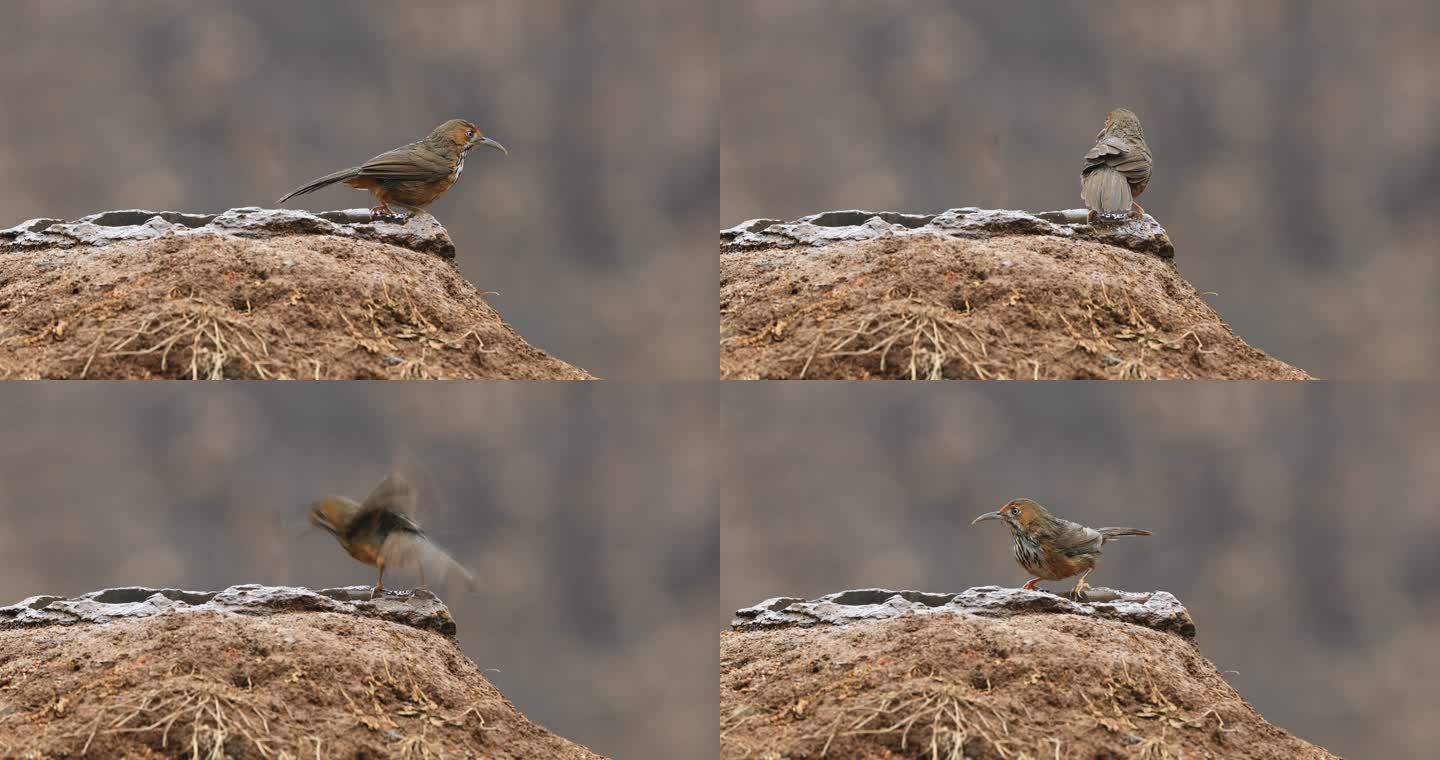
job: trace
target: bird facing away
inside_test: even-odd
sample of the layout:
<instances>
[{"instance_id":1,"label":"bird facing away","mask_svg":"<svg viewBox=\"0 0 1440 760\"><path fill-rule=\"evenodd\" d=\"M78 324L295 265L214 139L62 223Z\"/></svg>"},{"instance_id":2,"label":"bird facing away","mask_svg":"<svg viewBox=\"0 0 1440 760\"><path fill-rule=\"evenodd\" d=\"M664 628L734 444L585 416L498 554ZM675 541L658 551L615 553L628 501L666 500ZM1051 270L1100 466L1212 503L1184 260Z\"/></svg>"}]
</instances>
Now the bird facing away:
<instances>
[{"instance_id":1,"label":"bird facing away","mask_svg":"<svg viewBox=\"0 0 1440 760\"><path fill-rule=\"evenodd\" d=\"M427 569L431 577L439 577L442 581L457 576L473 587L475 580L473 576L427 538L413 516L417 500L414 487L400 476L392 475L384 479L361 504L340 496L329 496L313 502L309 514L310 523L329 532L354 559L379 568L379 575L371 598L382 593L385 568L392 566L414 566L419 572L421 589L426 588Z\"/></svg>"},{"instance_id":2,"label":"bird facing away","mask_svg":"<svg viewBox=\"0 0 1440 760\"><path fill-rule=\"evenodd\" d=\"M1130 109L1120 108L1108 113L1104 127L1097 135L1095 144L1086 155L1082 176L1081 196L1089 212L1089 220L1092 224L1100 219L1115 221L1126 219L1132 214L1139 216L1146 213L1136 200L1147 187L1152 171L1152 154L1145 140L1139 119Z\"/></svg>"},{"instance_id":3,"label":"bird facing away","mask_svg":"<svg viewBox=\"0 0 1440 760\"><path fill-rule=\"evenodd\" d=\"M1121 536L1150 536L1150 531L1123 527L1090 528L1055 516L1037 502L1027 499L1017 499L1007 503L995 512L988 512L977 517L971 525L998 518L1006 523L1014 538L1013 554L1017 562L1034 576L1022 588L1034 590L1041 580L1057 580L1080 575L1071 597L1080 599L1085 597L1086 576L1093 571L1105 543Z\"/></svg>"},{"instance_id":4,"label":"bird facing away","mask_svg":"<svg viewBox=\"0 0 1440 760\"><path fill-rule=\"evenodd\" d=\"M457 181L463 171L466 155L474 146L483 145L496 149L508 155L508 150L498 142L483 135L475 125L466 120L452 119L435 128L426 138L383 153L358 166L345 169L320 177L286 194L277 203L283 203L293 197L312 192L337 182L368 191L374 195L377 205L371 209L372 215L394 215L390 205L396 205L415 213L436 200Z\"/></svg>"}]
</instances>

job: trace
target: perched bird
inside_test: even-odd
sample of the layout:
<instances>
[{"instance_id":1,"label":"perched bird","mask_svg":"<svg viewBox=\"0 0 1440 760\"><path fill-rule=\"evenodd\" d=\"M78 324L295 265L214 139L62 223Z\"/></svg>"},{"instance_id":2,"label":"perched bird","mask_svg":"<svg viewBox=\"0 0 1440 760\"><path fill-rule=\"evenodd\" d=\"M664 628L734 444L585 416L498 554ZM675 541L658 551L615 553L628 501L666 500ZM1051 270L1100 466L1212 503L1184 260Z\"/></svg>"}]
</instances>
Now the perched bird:
<instances>
[{"instance_id":1,"label":"perched bird","mask_svg":"<svg viewBox=\"0 0 1440 760\"><path fill-rule=\"evenodd\" d=\"M355 560L378 567L380 573L371 598L383 592L383 576L387 566L414 566L419 570L421 588L426 588L426 573L443 580L457 575L473 587L475 578L427 538L413 516L417 500L414 487L397 474L384 479L361 504L340 496L328 496L313 503L309 513L310 523L331 533Z\"/></svg>"},{"instance_id":2,"label":"perched bird","mask_svg":"<svg viewBox=\"0 0 1440 760\"><path fill-rule=\"evenodd\" d=\"M298 195L306 194L338 182L372 192L378 204L371 209L372 215L393 216L392 204L417 213L433 202L456 182L462 173L467 152L479 145L488 146L508 155L508 150L498 142L483 135L475 125L466 120L452 119L440 125L424 139L383 153L356 167L347 168L314 180L288 193L277 202L282 203Z\"/></svg>"},{"instance_id":3,"label":"perched bird","mask_svg":"<svg viewBox=\"0 0 1440 760\"><path fill-rule=\"evenodd\" d=\"M1146 142L1138 117L1128 109L1120 108L1108 113L1104 127L1097 135L1095 144L1086 155L1082 176L1081 197L1089 211L1089 221L1093 223L1102 218L1116 220L1144 214L1144 210L1135 200L1143 193L1151 176L1152 154Z\"/></svg>"},{"instance_id":4,"label":"perched bird","mask_svg":"<svg viewBox=\"0 0 1440 760\"><path fill-rule=\"evenodd\" d=\"M971 524L994 519L1004 520L1014 536L1014 556L1017 562L1035 577L1022 587L1033 590L1041 580L1059 580L1079 574L1079 579L1071 595L1077 599L1084 598L1086 586L1085 578L1094 568L1106 542L1122 536L1150 536L1151 532L1133 528L1119 527L1091 528L1053 516L1045 507L1030 499L1019 499L1008 502L997 511L979 515Z\"/></svg>"}]
</instances>

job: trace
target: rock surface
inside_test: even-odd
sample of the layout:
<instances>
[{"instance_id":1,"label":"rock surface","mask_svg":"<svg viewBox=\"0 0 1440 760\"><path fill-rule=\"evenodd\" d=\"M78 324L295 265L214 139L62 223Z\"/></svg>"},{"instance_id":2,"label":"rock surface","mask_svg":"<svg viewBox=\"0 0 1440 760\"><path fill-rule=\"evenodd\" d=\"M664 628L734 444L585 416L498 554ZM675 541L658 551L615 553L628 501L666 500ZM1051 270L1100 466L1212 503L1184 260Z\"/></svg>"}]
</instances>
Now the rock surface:
<instances>
[{"instance_id":1,"label":"rock surface","mask_svg":"<svg viewBox=\"0 0 1440 760\"><path fill-rule=\"evenodd\" d=\"M847 210L815 214L791 222L751 220L720 232L721 376L726 379L1308 379L1309 375L1245 344L1177 271L1174 247L1163 228L1149 215L1117 223L1087 224L1083 209L1039 213L962 208L931 215Z\"/></svg>"},{"instance_id":2,"label":"rock surface","mask_svg":"<svg viewBox=\"0 0 1440 760\"><path fill-rule=\"evenodd\" d=\"M721 232L722 251L763 248L783 248L797 245L819 247L837 243L922 235L940 235L958 238L973 238L1019 234L1046 235L1097 242L1139 252L1152 253L1166 260L1174 259L1174 248L1163 228L1149 214L1117 223L1088 224L1086 209L1059 210L1034 214L1013 210L993 210L965 207L928 215L852 210L821 212L790 222L766 219L749 220Z\"/></svg>"},{"instance_id":3,"label":"rock surface","mask_svg":"<svg viewBox=\"0 0 1440 760\"><path fill-rule=\"evenodd\" d=\"M1238 758L1260 760L1331 759L1335 756L1266 722L1226 681L1195 644L1193 624L1180 601L1166 592L1134 593L1092 588L1092 600L1081 605L1045 592L985 586L957 594L863 589L830 594L811 601L778 597L739 611L732 628L720 635L720 725L722 758L1011 758Z\"/></svg>"},{"instance_id":4,"label":"rock surface","mask_svg":"<svg viewBox=\"0 0 1440 760\"><path fill-rule=\"evenodd\" d=\"M794 598L774 598L737 612L731 628L741 630L793 625L846 625L862 621L883 620L913 615L943 615L1001 617L1039 613L1069 614L1115 620L1194 639L1196 628L1188 611L1172 594L1163 591L1127 592L1100 587L1091 588L1084 603L1044 591L982 586L954 594L874 589L847 590L807 601Z\"/></svg>"},{"instance_id":5,"label":"rock surface","mask_svg":"<svg viewBox=\"0 0 1440 760\"><path fill-rule=\"evenodd\" d=\"M372 220L367 210L318 213L242 207L213 215L131 210L103 212L76 220L35 219L0 232L0 379L593 379L591 375L526 343L454 266L455 246L435 217L422 214L404 221Z\"/></svg>"},{"instance_id":6,"label":"rock surface","mask_svg":"<svg viewBox=\"0 0 1440 760\"><path fill-rule=\"evenodd\" d=\"M0 757L189 757L194 758L423 757L591 760L600 756L531 722L486 680L481 668L457 647L450 611L430 593L388 594L372 603L368 586L319 590L243 585L216 592L137 588L108 589L70 598L36 596L0 610Z\"/></svg>"},{"instance_id":7,"label":"rock surface","mask_svg":"<svg viewBox=\"0 0 1440 760\"><path fill-rule=\"evenodd\" d=\"M112 622L116 620L147 617L168 613L180 614L213 612L258 615L280 612L324 612L377 618L454 637L456 631L455 623L446 606L432 593L423 590L410 593L389 592L372 600L370 586L356 586L315 590L293 587L274 587L246 584L212 592L130 587L106 589L71 598L36 596L0 609L0 629L16 627Z\"/></svg>"},{"instance_id":8,"label":"rock surface","mask_svg":"<svg viewBox=\"0 0 1440 760\"><path fill-rule=\"evenodd\" d=\"M0 250L84 246L105 246L117 243L202 235L242 238L266 238L284 234L315 234L371 240L453 259L455 248L447 231L431 214L421 214L409 219L377 219L366 209L353 209L316 213L297 210L242 207L215 214L196 214L170 211L116 210L93 214L74 221L51 219L32 219L8 229L0 229Z\"/></svg>"}]
</instances>

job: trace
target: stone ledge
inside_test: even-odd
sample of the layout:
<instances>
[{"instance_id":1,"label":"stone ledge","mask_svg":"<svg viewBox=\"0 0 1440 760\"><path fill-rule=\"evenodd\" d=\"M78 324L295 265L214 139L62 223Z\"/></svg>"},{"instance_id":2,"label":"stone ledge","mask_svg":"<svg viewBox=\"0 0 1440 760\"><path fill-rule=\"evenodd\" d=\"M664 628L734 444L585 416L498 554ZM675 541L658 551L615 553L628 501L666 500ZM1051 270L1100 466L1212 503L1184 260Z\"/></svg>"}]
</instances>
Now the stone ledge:
<instances>
[{"instance_id":1,"label":"stone ledge","mask_svg":"<svg viewBox=\"0 0 1440 760\"><path fill-rule=\"evenodd\" d=\"M1188 611L1173 594L1164 591L1129 592L1100 587L1091 587L1086 601L1078 602L1044 591L981 586L958 593L939 593L877 589L846 590L810 600L785 597L773 598L737 611L731 626L733 630L750 630L789 626L846 625L867 621L884 620L910 615L970 615L986 617L1005 617L1041 613L1067 614L1125 622L1191 639L1196 636L1196 627Z\"/></svg>"},{"instance_id":2,"label":"stone ledge","mask_svg":"<svg viewBox=\"0 0 1440 760\"><path fill-rule=\"evenodd\" d=\"M856 210L826 211L788 222L771 219L753 219L721 231L721 251L802 246L817 247L839 243L919 235L937 235L956 238L979 238L1003 235L1046 235L1098 242L1173 260L1174 248L1163 228L1149 215L1112 223L1089 224L1086 209L1074 209L1032 213L1015 210L993 210L965 206L930 215Z\"/></svg>"},{"instance_id":3,"label":"stone ledge","mask_svg":"<svg viewBox=\"0 0 1440 760\"><path fill-rule=\"evenodd\" d=\"M9 229L0 229L0 250L49 248L98 247L117 243L199 235L209 235L250 239L309 234L357 238L389 244L450 259L455 258L455 247L447 231L433 216L424 213L402 221L373 219L368 209L350 209L315 213L299 210L240 207L217 214L197 214L171 211L115 210L89 215L73 221L45 218L29 220Z\"/></svg>"},{"instance_id":4,"label":"stone ledge","mask_svg":"<svg viewBox=\"0 0 1440 760\"><path fill-rule=\"evenodd\" d=\"M372 601L370 586L355 586L314 590L296 587L279 587L245 584L211 592L133 587L104 589L69 598L54 596L34 596L0 609L0 629L55 625L104 624L120 619L150 617L155 615L212 612L252 615L299 612L326 612L381 619L451 636L456 635L456 626L447 606L429 591L388 592Z\"/></svg>"}]
</instances>

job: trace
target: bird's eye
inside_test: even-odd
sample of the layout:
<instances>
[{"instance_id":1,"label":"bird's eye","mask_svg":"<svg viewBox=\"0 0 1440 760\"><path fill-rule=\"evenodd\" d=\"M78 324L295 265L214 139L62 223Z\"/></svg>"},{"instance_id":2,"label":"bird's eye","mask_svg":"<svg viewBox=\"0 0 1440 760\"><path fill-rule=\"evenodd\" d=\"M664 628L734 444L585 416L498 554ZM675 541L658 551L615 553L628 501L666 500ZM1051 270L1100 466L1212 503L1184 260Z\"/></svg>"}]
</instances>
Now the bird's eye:
<instances>
[{"instance_id":1,"label":"bird's eye","mask_svg":"<svg viewBox=\"0 0 1440 760\"><path fill-rule=\"evenodd\" d=\"M467 130L467 140L473 140L476 134L474 130L470 129L471 130Z\"/></svg>"},{"instance_id":2,"label":"bird's eye","mask_svg":"<svg viewBox=\"0 0 1440 760\"><path fill-rule=\"evenodd\" d=\"M1018 515L1019 511L1018 507L1012 507L1009 512L1013 515Z\"/></svg>"}]
</instances>

